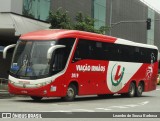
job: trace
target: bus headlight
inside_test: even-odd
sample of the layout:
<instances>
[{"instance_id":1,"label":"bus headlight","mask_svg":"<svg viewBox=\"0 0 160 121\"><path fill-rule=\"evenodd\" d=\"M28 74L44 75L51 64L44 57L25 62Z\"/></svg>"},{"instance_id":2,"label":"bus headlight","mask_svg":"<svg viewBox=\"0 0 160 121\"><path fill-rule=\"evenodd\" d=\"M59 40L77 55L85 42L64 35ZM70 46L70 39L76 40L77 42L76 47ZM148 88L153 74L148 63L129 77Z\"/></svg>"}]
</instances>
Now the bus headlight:
<instances>
[{"instance_id":1,"label":"bus headlight","mask_svg":"<svg viewBox=\"0 0 160 121\"><path fill-rule=\"evenodd\" d=\"M14 84L16 82L14 82L10 80L9 79L9 83Z\"/></svg>"},{"instance_id":2,"label":"bus headlight","mask_svg":"<svg viewBox=\"0 0 160 121\"><path fill-rule=\"evenodd\" d=\"M48 82L44 82L42 83L36 84L38 88L39 87L44 86L49 84L53 81L46 81Z\"/></svg>"},{"instance_id":3,"label":"bus headlight","mask_svg":"<svg viewBox=\"0 0 160 121\"><path fill-rule=\"evenodd\" d=\"M42 86L41 83L40 84L36 84L37 87L41 87Z\"/></svg>"}]
</instances>

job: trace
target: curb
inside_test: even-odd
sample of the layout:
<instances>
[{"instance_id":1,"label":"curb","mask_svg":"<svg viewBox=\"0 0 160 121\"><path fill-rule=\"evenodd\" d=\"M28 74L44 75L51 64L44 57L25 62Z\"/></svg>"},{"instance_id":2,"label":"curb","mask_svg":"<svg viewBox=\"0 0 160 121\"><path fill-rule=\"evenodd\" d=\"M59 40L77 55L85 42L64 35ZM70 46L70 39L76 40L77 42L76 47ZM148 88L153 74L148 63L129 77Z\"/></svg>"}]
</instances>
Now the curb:
<instances>
[{"instance_id":1,"label":"curb","mask_svg":"<svg viewBox=\"0 0 160 121\"><path fill-rule=\"evenodd\" d=\"M10 98L14 96L12 95L8 92L9 91L4 90L0 90L0 99L6 98Z\"/></svg>"}]
</instances>

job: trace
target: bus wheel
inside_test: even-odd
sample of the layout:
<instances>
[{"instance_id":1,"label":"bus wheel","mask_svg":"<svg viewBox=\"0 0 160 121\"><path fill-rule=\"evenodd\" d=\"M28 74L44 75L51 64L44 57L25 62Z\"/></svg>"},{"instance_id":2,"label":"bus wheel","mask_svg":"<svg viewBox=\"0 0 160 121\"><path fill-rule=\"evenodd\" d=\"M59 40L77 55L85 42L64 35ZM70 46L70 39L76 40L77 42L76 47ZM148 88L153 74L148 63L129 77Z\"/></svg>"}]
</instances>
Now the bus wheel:
<instances>
[{"instance_id":1,"label":"bus wheel","mask_svg":"<svg viewBox=\"0 0 160 121\"><path fill-rule=\"evenodd\" d=\"M76 93L77 90L75 85L71 84L72 85L68 85L70 86L68 87L66 96L61 99L64 99L66 101L73 101L75 99Z\"/></svg>"},{"instance_id":2,"label":"bus wheel","mask_svg":"<svg viewBox=\"0 0 160 121\"><path fill-rule=\"evenodd\" d=\"M142 96L143 89L144 87L142 82L141 81L138 85L138 87L136 89L136 96L138 97Z\"/></svg>"},{"instance_id":3,"label":"bus wheel","mask_svg":"<svg viewBox=\"0 0 160 121\"><path fill-rule=\"evenodd\" d=\"M40 101L43 97L31 96L32 99L36 101Z\"/></svg>"},{"instance_id":4,"label":"bus wheel","mask_svg":"<svg viewBox=\"0 0 160 121\"><path fill-rule=\"evenodd\" d=\"M135 95L136 90L135 86L136 88L135 83L131 82L129 88L128 93L128 97L134 97Z\"/></svg>"}]
</instances>

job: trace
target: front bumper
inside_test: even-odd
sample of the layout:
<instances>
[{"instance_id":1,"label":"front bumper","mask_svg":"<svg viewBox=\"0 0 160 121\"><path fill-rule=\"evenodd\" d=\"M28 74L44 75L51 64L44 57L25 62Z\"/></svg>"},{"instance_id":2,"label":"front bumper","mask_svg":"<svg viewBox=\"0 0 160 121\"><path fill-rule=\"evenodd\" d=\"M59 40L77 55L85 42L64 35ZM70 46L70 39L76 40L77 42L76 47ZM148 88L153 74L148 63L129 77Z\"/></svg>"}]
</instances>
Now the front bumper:
<instances>
[{"instance_id":1,"label":"front bumper","mask_svg":"<svg viewBox=\"0 0 160 121\"><path fill-rule=\"evenodd\" d=\"M20 87L13 85L10 83L8 83L9 92L12 94L17 95L26 95L31 96L46 97L61 97L65 95L65 94L61 86L54 86L55 87L57 88L55 90L51 90L52 86L53 88L53 84L49 84L45 86L34 88L26 88Z\"/></svg>"}]
</instances>

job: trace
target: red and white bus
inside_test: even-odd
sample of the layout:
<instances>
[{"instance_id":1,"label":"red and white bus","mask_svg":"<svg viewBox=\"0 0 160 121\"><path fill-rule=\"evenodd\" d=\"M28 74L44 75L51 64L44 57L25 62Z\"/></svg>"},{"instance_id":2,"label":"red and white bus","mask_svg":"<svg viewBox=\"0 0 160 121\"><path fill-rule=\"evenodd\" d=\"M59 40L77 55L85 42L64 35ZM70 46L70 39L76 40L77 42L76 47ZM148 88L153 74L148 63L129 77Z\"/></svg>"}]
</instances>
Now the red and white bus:
<instances>
[{"instance_id":1,"label":"red and white bus","mask_svg":"<svg viewBox=\"0 0 160 121\"><path fill-rule=\"evenodd\" d=\"M18 41L16 45L10 45L5 48L3 52L5 58L8 49L15 46L11 67L9 75L9 93L17 95L26 95L31 96L31 98L35 100L39 100L45 97L61 97L68 101L73 101L76 95L97 95L99 96L112 95L116 93L126 95L130 97L137 96L141 96L143 91L151 91L156 89L156 82L158 70L158 48L152 45L142 44L122 39L98 34L92 33L73 30L43 30L22 35Z\"/></svg>"}]
</instances>

